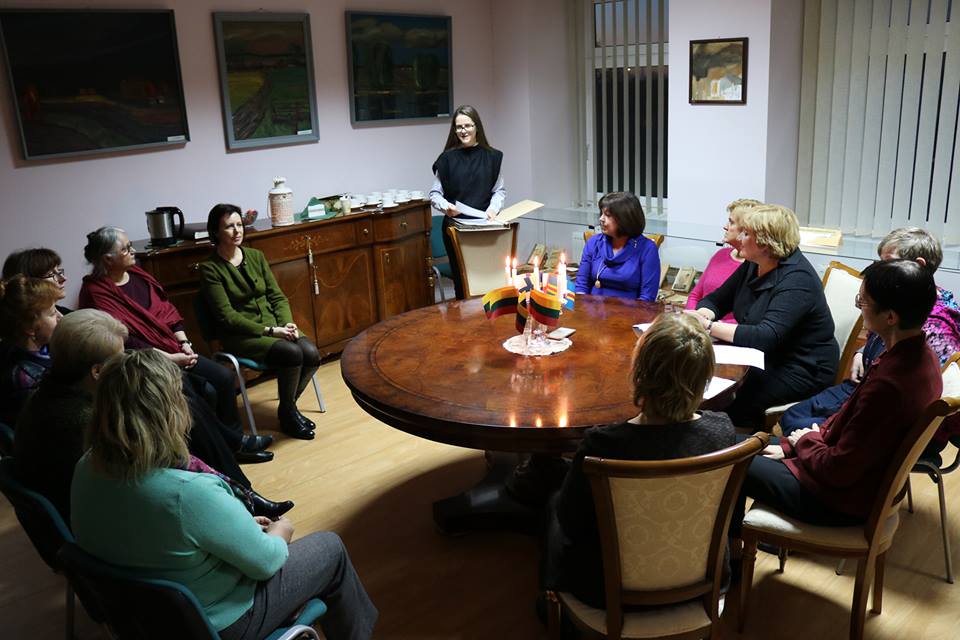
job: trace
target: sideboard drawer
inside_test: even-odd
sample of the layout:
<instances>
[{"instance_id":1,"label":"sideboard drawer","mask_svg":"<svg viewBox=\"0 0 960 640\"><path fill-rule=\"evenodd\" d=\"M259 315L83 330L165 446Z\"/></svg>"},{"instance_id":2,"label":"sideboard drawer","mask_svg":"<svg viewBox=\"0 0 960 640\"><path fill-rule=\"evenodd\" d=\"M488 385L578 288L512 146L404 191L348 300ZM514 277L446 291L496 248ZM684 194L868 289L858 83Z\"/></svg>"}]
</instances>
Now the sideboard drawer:
<instances>
[{"instance_id":1,"label":"sideboard drawer","mask_svg":"<svg viewBox=\"0 0 960 640\"><path fill-rule=\"evenodd\" d=\"M306 257L309 247L315 253L324 253L353 247L359 240L358 220L336 224L326 224L303 228L291 233L274 235L264 238L256 238L251 242L252 246L262 251L270 262L281 262Z\"/></svg>"},{"instance_id":2,"label":"sideboard drawer","mask_svg":"<svg viewBox=\"0 0 960 640\"><path fill-rule=\"evenodd\" d=\"M145 269L153 274L156 279L166 287L199 281L199 265L212 255L212 245L195 251L179 251L160 256L144 256L141 260Z\"/></svg>"},{"instance_id":3,"label":"sideboard drawer","mask_svg":"<svg viewBox=\"0 0 960 640\"><path fill-rule=\"evenodd\" d=\"M417 209L412 211L395 213L388 216L379 217L374 219L374 234L376 242L381 242L409 236L415 233L424 231L425 217L421 209Z\"/></svg>"}]
</instances>

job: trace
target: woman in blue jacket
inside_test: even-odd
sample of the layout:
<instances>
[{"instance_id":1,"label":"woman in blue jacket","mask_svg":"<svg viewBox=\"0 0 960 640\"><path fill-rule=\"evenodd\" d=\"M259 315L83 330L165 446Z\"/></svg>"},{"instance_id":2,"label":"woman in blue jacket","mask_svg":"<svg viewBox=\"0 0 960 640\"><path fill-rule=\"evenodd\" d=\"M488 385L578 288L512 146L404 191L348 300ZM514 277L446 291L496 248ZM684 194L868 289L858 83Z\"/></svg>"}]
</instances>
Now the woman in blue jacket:
<instances>
[{"instance_id":1,"label":"woman in blue jacket","mask_svg":"<svg viewBox=\"0 0 960 640\"><path fill-rule=\"evenodd\" d=\"M613 192L604 196L599 202L601 233L588 238L580 261L576 281L576 293L616 296L651 301L656 301L661 274L658 250L654 242L644 236L645 216L638 198L633 193Z\"/></svg>"}]
</instances>

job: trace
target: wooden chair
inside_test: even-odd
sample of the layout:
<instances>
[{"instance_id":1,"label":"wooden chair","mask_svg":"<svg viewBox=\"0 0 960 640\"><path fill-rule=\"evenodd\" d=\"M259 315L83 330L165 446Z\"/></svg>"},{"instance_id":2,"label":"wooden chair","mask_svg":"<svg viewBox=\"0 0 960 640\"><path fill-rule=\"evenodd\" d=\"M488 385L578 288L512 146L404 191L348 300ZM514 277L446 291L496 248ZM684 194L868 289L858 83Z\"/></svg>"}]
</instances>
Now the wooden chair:
<instances>
[{"instance_id":1,"label":"wooden chair","mask_svg":"<svg viewBox=\"0 0 960 640\"><path fill-rule=\"evenodd\" d=\"M862 318L854 303L855 298L858 293L862 277L858 271L837 261L831 261L822 278L822 286L835 326L835 338L840 348L840 358L834 384L839 384L846 378L857 344L857 339L862 329ZM792 402L768 408L765 413L767 427L772 428L782 414L797 402Z\"/></svg>"},{"instance_id":2,"label":"wooden chair","mask_svg":"<svg viewBox=\"0 0 960 640\"><path fill-rule=\"evenodd\" d=\"M461 276L464 294L467 298L481 296L492 290L506 285L504 278L504 257L516 255L518 223L513 223L507 228L486 228L473 230L459 229L453 225L448 228L448 233L451 238L461 269Z\"/></svg>"},{"instance_id":3,"label":"wooden chair","mask_svg":"<svg viewBox=\"0 0 960 640\"><path fill-rule=\"evenodd\" d=\"M442 230L443 215L437 216L431 216L431 231L430 235L432 259L431 269L436 280L436 289L440 292L441 302L446 302L446 298L442 280L442 276L452 281L453 277L451 267L443 241Z\"/></svg>"},{"instance_id":4,"label":"wooden chair","mask_svg":"<svg viewBox=\"0 0 960 640\"><path fill-rule=\"evenodd\" d=\"M659 249L663 242L665 237L663 234L644 234L648 239L652 240L657 248ZM590 229L584 230L583 236L584 242L597 233L596 231Z\"/></svg>"},{"instance_id":5,"label":"wooden chair","mask_svg":"<svg viewBox=\"0 0 960 640\"><path fill-rule=\"evenodd\" d=\"M960 398L948 397L932 402L912 427L894 456L881 484L865 524L847 527L816 526L791 518L757 502L744 517L742 531L743 545L741 599L738 626L742 633L748 610L757 546L760 541L780 546L782 550L798 550L819 555L858 559L851 612L849 638L857 640L863 637L867 594L873 584L873 612L880 614L882 606L884 562L899 523L899 503L905 492L909 474L944 418L960 409Z\"/></svg>"},{"instance_id":6,"label":"wooden chair","mask_svg":"<svg viewBox=\"0 0 960 640\"><path fill-rule=\"evenodd\" d=\"M724 554L731 515L751 458L767 445L768 434L758 433L737 445L701 456L663 461L623 461L586 457L583 470L589 478L595 503L602 551L607 609L591 608L569 593L547 592L551 638L559 638L561 608L566 610L576 625L593 636L612 638L719 638L720 594ZM623 612L623 605L650 605L648 610Z\"/></svg>"},{"instance_id":7,"label":"wooden chair","mask_svg":"<svg viewBox=\"0 0 960 640\"><path fill-rule=\"evenodd\" d=\"M956 449L954 460L949 465L941 466L942 460L940 454L922 454L910 473L919 473L928 475L937 486L938 491L942 538L945 565L946 581L951 584L954 582L952 566L952 561L943 476L956 470L960 465L960 436L953 436L949 441ZM944 397L960 397L960 351L949 359L942 368ZM913 513L913 503L909 477L907 483L908 512Z\"/></svg>"}]
</instances>

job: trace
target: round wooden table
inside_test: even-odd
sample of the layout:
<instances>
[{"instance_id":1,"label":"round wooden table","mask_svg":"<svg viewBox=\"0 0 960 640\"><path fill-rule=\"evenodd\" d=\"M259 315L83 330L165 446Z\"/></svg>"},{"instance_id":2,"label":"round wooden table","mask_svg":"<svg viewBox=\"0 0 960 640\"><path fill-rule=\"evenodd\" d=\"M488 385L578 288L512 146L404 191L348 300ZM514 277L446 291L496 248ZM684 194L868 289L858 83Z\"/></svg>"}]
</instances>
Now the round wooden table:
<instances>
[{"instance_id":1,"label":"round wooden table","mask_svg":"<svg viewBox=\"0 0 960 640\"><path fill-rule=\"evenodd\" d=\"M342 376L358 404L376 419L406 432L438 442L488 451L554 455L575 450L586 428L626 421L637 414L629 378L630 359L637 338L631 325L651 321L663 310L657 304L603 296L578 295L574 311L562 314L561 326L575 328L570 349L545 357L526 357L505 351L503 341L516 334L513 314L487 321L479 298L421 308L388 319L364 331L348 343L341 357ZM740 382L748 369L741 366L719 365L715 375ZM703 408L721 408L731 401L736 385L704 404ZM503 469L491 468L491 475L477 489L502 482ZM459 529L443 522L442 506L434 511L443 530ZM477 500L468 496L469 509L476 510ZM464 494L449 500L464 500Z\"/></svg>"}]
</instances>

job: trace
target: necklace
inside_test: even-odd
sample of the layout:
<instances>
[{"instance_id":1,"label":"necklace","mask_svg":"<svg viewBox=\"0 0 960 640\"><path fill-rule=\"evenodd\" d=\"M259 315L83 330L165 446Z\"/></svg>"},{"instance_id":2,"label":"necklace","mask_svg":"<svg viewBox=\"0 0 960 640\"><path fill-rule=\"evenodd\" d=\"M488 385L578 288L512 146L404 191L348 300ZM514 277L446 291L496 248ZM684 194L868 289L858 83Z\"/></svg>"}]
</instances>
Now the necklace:
<instances>
[{"instance_id":1,"label":"necklace","mask_svg":"<svg viewBox=\"0 0 960 640\"><path fill-rule=\"evenodd\" d=\"M594 287L598 289L602 288L600 277L603 272L608 266L605 264L599 267L599 269L595 280Z\"/></svg>"}]
</instances>

